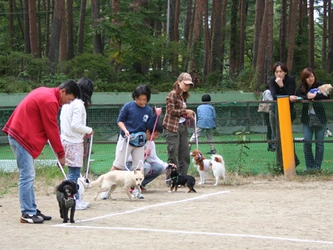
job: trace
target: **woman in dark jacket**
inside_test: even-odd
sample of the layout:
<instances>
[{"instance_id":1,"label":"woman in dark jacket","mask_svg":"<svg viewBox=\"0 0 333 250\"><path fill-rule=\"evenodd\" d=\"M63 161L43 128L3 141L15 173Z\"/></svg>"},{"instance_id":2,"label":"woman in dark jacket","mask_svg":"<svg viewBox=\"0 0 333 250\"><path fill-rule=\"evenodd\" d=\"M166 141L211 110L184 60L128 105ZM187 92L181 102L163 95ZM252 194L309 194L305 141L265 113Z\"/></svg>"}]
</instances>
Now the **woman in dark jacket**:
<instances>
[{"instance_id":1,"label":"woman in dark jacket","mask_svg":"<svg viewBox=\"0 0 333 250\"><path fill-rule=\"evenodd\" d=\"M306 166L306 171L313 170L320 170L323 158L324 152L324 142L315 142L315 155L313 154L312 149L312 138L314 134L315 140L324 141L324 135L327 125L327 120L324 108L322 102L304 102L302 110L301 121L303 123L304 145L304 151ZM313 100L328 99L331 97L322 94L315 90L313 90L317 88L323 84L317 81L315 73L311 68L304 68L301 74L301 83L296 93L296 95L301 97L306 100ZM310 118L310 114L315 114L319 119L322 126L321 128L316 128L310 127L309 122Z\"/></svg>"}]
</instances>

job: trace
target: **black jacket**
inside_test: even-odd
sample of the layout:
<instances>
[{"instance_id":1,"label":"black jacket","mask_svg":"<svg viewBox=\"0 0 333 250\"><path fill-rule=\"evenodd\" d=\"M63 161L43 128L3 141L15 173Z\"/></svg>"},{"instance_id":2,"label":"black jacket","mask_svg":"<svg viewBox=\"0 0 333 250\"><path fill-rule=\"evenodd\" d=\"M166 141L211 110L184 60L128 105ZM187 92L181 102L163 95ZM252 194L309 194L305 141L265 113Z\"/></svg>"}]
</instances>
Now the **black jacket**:
<instances>
[{"instance_id":1,"label":"black jacket","mask_svg":"<svg viewBox=\"0 0 333 250\"><path fill-rule=\"evenodd\" d=\"M325 110L322 102L312 102L314 110L319 119L321 123L326 123L327 121ZM310 102L305 102L307 103L303 103L302 113L301 118L301 122L304 124L309 124L309 118L308 111ZM305 100L308 100L307 95L308 92L302 92L301 87L302 87L301 83L300 85L296 92L296 95L301 97ZM326 96L322 94L317 94L313 100L330 99L330 95ZM320 82L317 82L312 85L312 89L320 86L324 84Z\"/></svg>"}]
</instances>

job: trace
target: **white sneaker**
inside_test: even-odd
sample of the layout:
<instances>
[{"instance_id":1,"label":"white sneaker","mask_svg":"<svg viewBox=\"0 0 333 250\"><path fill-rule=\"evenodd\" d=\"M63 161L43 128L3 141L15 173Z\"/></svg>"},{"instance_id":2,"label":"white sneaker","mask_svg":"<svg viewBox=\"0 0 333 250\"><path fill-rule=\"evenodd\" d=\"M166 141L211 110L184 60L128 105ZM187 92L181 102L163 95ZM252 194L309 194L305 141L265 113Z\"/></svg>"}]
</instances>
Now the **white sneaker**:
<instances>
[{"instance_id":1,"label":"white sneaker","mask_svg":"<svg viewBox=\"0 0 333 250\"><path fill-rule=\"evenodd\" d=\"M86 202L82 200L80 201L88 207L86 208L90 207L90 203L88 202Z\"/></svg>"},{"instance_id":2,"label":"white sneaker","mask_svg":"<svg viewBox=\"0 0 333 250\"><path fill-rule=\"evenodd\" d=\"M100 195L103 200L105 200L109 198L108 196L108 192L102 192Z\"/></svg>"},{"instance_id":3,"label":"white sneaker","mask_svg":"<svg viewBox=\"0 0 333 250\"><path fill-rule=\"evenodd\" d=\"M132 193L132 196L135 198L144 199L144 197L141 193L139 197L138 193L139 195L139 191L136 189L134 189Z\"/></svg>"},{"instance_id":4,"label":"white sneaker","mask_svg":"<svg viewBox=\"0 0 333 250\"><path fill-rule=\"evenodd\" d=\"M88 206L81 200L76 200L76 204L75 209L78 210L83 210L87 209Z\"/></svg>"}]
</instances>

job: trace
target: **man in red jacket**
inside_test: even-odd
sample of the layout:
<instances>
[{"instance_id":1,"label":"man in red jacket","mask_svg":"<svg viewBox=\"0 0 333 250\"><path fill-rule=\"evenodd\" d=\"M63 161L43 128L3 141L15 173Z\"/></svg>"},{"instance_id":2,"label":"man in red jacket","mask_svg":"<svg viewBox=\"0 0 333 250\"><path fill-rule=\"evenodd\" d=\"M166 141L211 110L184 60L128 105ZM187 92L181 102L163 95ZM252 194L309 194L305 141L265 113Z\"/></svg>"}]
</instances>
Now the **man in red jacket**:
<instances>
[{"instance_id":1,"label":"man in red jacket","mask_svg":"<svg viewBox=\"0 0 333 250\"><path fill-rule=\"evenodd\" d=\"M20 102L3 128L2 131L8 134L9 143L15 155L20 175L19 186L19 196L22 215L20 219L21 223L43 223L44 220L51 220L50 216L43 215L40 210L38 210L35 202L34 185L35 174L34 161L41 153L48 139L56 153L61 164L65 165L65 153L61 142L57 118L59 110L61 105L69 103L76 98L80 96L80 89L75 81L70 80L63 83L58 88L51 88L41 87L32 91Z\"/></svg>"}]
</instances>

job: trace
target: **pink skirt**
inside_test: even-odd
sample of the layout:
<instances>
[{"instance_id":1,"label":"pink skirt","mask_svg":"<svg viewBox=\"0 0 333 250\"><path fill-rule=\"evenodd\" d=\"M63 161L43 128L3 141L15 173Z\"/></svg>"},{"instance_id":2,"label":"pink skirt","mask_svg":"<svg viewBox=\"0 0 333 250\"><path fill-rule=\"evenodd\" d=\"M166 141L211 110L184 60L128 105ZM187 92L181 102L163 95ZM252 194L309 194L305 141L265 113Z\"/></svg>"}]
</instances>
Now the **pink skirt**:
<instances>
[{"instance_id":1,"label":"pink skirt","mask_svg":"<svg viewBox=\"0 0 333 250\"><path fill-rule=\"evenodd\" d=\"M65 164L66 166L75 167L81 167L83 166L83 162L84 148L83 142L77 143L72 143L65 140L62 140L62 142L65 152L66 163Z\"/></svg>"}]
</instances>

